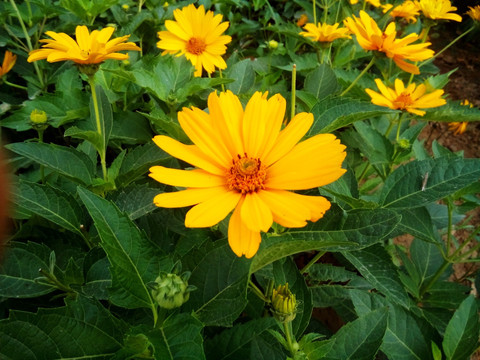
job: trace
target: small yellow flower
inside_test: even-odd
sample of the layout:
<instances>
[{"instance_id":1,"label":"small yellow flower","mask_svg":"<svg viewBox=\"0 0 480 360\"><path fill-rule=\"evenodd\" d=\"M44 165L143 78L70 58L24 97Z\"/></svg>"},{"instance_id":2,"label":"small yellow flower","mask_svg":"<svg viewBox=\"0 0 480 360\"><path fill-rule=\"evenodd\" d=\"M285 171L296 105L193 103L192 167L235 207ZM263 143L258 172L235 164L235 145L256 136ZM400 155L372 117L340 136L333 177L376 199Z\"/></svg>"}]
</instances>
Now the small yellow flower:
<instances>
[{"instance_id":1,"label":"small yellow flower","mask_svg":"<svg viewBox=\"0 0 480 360\"><path fill-rule=\"evenodd\" d=\"M420 0L415 2L419 8L422 12L425 17L435 20L440 20L444 19L447 20L451 20L461 22L462 20L461 16L457 14L450 12L457 10L457 8L452 6L450 0Z\"/></svg>"},{"instance_id":2,"label":"small yellow flower","mask_svg":"<svg viewBox=\"0 0 480 360\"><path fill-rule=\"evenodd\" d=\"M298 19L296 23L297 25L297 26L301 27L305 25L308 21L308 16L306 14L302 14L299 19Z\"/></svg>"},{"instance_id":3,"label":"small yellow flower","mask_svg":"<svg viewBox=\"0 0 480 360\"><path fill-rule=\"evenodd\" d=\"M202 4L198 9L192 3L182 9L177 9L173 12L176 21L168 20L164 23L168 31L161 31L157 33L160 39L157 43L157 47L163 50L162 55L171 54L178 56L184 55L192 64L195 68L195 76L199 77L202 73L202 69L205 69L209 74L215 71L215 67L224 70L227 66L222 56L226 51L226 44L231 43L231 37L227 35L221 35L229 27L229 22L221 22L223 17L221 14L216 15L211 11L206 12Z\"/></svg>"},{"instance_id":4,"label":"small yellow flower","mask_svg":"<svg viewBox=\"0 0 480 360\"><path fill-rule=\"evenodd\" d=\"M1 78L11 70L15 64L17 58L16 54L15 56L12 52L8 51L5 51L3 62L1 67L0 68L0 78Z\"/></svg>"},{"instance_id":5,"label":"small yellow flower","mask_svg":"<svg viewBox=\"0 0 480 360\"><path fill-rule=\"evenodd\" d=\"M372 18L364 11L360 11L360 19L354 15L344 20L344 24L351 32L355 34L358 42L363 49L382 52L389 58L393 59L397 66L408 73L419 74L419 68L415 65L407 62L404 60L417 61L421 61L433 57L434 51L426 48L432 44L428 42L413 44L412 43L419 40L419 36L414 33L408 35L403 38L396 38L397 33L394 21L388 25L385 31L381 30L373 18Z\"/></svg>"},{"instance_id":6,"label":"small yellow flower","mask_svg":"<svg viewBox=\"0 0 480 360\"><path fill-rule=\"evenodd\" d=\"M417 21L416 17L419 16L420 9L414 1L407 0L401 4L393 8L390 13L390 16L394 18L398 17L403 18L407 21L414 23ZM384 13L388 12L393 6L392 4L387 4L382 6Z\"/></svg>"},{"instance_id":7,"label":"small yellow flower","mask_svg":"<svg viewBox=\"0 0 480 360\"><path fill-rule=\"evenodd\" d=\"M454 135L458 135L462 134L466 131L468 124L468 122L452 122L448 124L448 128L449 130L454 132ZM468 106L473 109L473 104L472 104L467 100L463 100L460 105Z\"/></svg>"},{"instance_id":8,"label":"small yellow flower","mask_svg":"<svg viewBox=\"0 0 480 360\"><path fill-rule=\"evenodd\" d=\"M316 25L312 23L307 23L304 27L305 32L300 32L300 36L301 35L305 37L310 38L314 41L323 42L332 42L337 39L342 38L352 38L349 34L349 30L346 28L338 28L339 22L333 25L329 25L325 23L319 23Z\"/></svg>"},{"instance_id":9,"label":"small yellow flower","mask_svg":"<svg viewBox=\"0 0 480 360\"><path fill-rule=\"evenodd\" d=\"M394 88L387 88L380 79L376 79L375 81L380 92L380 94L370 89L365 90L370 97L373 104L390 108L396 110L404 110L422 117L426 112L418 109L433 108L446 104L446 100L440 97L443 95L444 91L439 89L426 94L427 89L424 84L417 85L411 84L405 88L403 81L397 78L395 81Z\"/></svg>"},{"instance_id":10,"label":"small yellow flower","mask_svg":"<svg viewBox=\"0 0 480 360\"><path fill-rule=\"evenodd\" d=\"M112 27L107 27L101 30L94 30L91 34L86 26L76 26L76 40L64 33L56 33L48 30L45 34L53 38L40 40L44 44L41 49L34 50L30 52L27 61L31 62L45 59L49 62L55 62L71 60L80 65L86 65L99 64L108 59L123 60L128 59L128 54L119 53L118 51L130 50L141 51L139 47L132 42L125 42L131 35L126 35L115 39L109 40L115 29Z\"/></svg>"},{"instance_id":11,"label":"small yellow flower","mask_svg":"<svg viewBox=\"0 0 480 360\"><path fill-rule=\"evenodd\" d=\"M477 5L473 7L469 7L470 10L467 11L467 14L475 21L480 22L480 5Z\"/></svg>"},{"instance_id":12,"label":"small yellow flower","mask_svg":"<svg viewBox=\"0 0 480 360\"><path fill-rule=\"evenodd\" d=\"M239 257L243 255L250 259L257 252L261 239L260 231L267 232L274 222L286 227L304 227L308 221L317 221L332 206L325 197L298 194L292 191L315 188L334 182L346 172L340 167L346 155L344 146L333 134L319 134L299 143L313 124L313 115L309 113L298 113L282 131L287 102L279 93L267 99L268 93L255 92L244 109L238 97L229 91L218 94L212 92L208 98L208 112L195 107L185 108L178 113L178 122L194 145L185 145L169 137L162 135L155 136L154 141L164 151L196 167L194 170L180 170L157 166L150 168L150 177L162 183L187 189L182 191L161 193L154 198L154 204L160 207L175 208L195 205L186 213L185 226L194 228L209 227L221 222L231 211L228 230L228 241L233 252Z\"/></svg>"}]
</instances>

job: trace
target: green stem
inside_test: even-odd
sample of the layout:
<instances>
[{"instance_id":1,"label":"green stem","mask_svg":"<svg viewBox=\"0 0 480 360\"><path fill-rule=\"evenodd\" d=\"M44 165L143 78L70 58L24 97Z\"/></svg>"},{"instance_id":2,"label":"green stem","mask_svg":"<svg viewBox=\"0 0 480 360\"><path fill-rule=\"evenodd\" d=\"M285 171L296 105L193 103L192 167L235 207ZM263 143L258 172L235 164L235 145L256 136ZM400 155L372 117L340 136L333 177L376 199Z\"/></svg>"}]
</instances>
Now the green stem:
<instances>
[{"instance_id":1,"label":"green stem","mask_svg":"<svg viewBox=\"0 0 480 360\"><path fill-rule=\"evenodd\" d=\"M399 117L398 122L396 136L396 141L398 144L399 137L400 135L401 125L405 116L406 112L403 112Z\"/></svg>"},{"instance_id":2,"label":"green stem","mask_svg":"<svg viewBox=\"0 0 480 360\"><path fill-rule=\"evenodd\" d=\"M223 83L221 84L222 92L223 92L227 91L226 90L224 85ZM219 74L221 76L219 77L223 79L223 74L221 69L219 69Z\"/></svg>"},{"instance_id":3,"label":"green stem","mask_svg":"<svg viewBox=\"0 0 480 360\"><path fill-rule=\"evenodd\" d=\"M95 87L94 75L88 75L88 81L91 89L95 115L97 131L100 136L104 140L103 130L101 124L98 104L98 100ZM107 144L103 143L103 146L99 153L101 161L102 170L104 181L108 181L107 177L106 160L106 148Z\"/></svg>"},{"instance_id":4,"label":"green stem","mask_svg":"<svg viewBox=\"0 0 480 360\"><path fill-rule=\"evenodd\" d=\"M10 86L13 87L27 91L28 90L27 87L12 83L8 82L10 81L4 80L3 81L5 84Z\"/></svg>"},{"instance_id":5,"label":"green stem","mask_svg":"<svg viewBox=\"0 0 480 360\"><path fill-rule=\"evenodd\" d=\"M313 16L315 27L317 24L316 9L316 0L313 0Z\"/></svg>"},{"instance_id":6,"label":"green stem","mask_svg":"<svg viewBox=\"0 0 480 360\"><path fill-rule=\"evenodd\" d=\"M450 264L450 261L446 260L445 260L441 267L437 270L435 274L427 284L423 287L422 288L420 292L420 297L422 298L423 296L439 278L447 268Z\"/></svg>"},{"instance_id":7,"label":"green stem","mask_svg":"<svg viewBox=\"0 0 480 360\"><path fill-rule=\"evenodd\" d=\"M53 285L58 289L67 293L71 294L75 294L76 292L67 285L62 284L56 277L55 275L43 269L40 269L39 272L46 278L49 283Z\"/></svg>"},{"instance_id":8,"label":"green stem","mask_svg":"<svg viewBox=\"0 0 480 360\"><path fill-rule=\"evenodd\" d=\"M372 67L375 61L375 57L372 57L371 61L370 61L364 69L357 77L340 95L341 96L343 96L351 90L365 73Z\"/></svg>"},{"instance_id":9,"label":"green stem","mask_svg":"<svg viewBox=\"0 0 480 360\"><path fill-rule=\"evenodd\" d=\"M294 338L292 330L291 322L284 322L283 324L283 328L287 342L288 347L292 358L295 358L296 351L294 347L294 342L296 342L291 340L294 339Z\"/></svg>"},{"instance_id":10,"label":"green stem","mask_svg":"<svg viewBox=\"0 0 480 360\"><path fill-rule=\"evenodd\" d=\"M363 179L370 167L370 163L368 162L365 163L365 167L362 171L359 177L357 182L360 183Z\"/></svg>"},{"instance_id":11,"label":"green stem","mask_svg":"<svg viewBox=\"0 0 480 360\"><path fill-rule=\"evenodd\" d=\"M303 274L306 273L312 265L316 263L326 252L327 251L320 251L299 271Z\"/></svg>"},{"instance_id":12,"label":"green stem","mask_svg":"<svg viewBox=\"0 0 480 360\"><path fill-rule=\"evenodd\" d=\"M27 42L28 48L30 53L33 49L33 47L27 30L20 13L16 4L14 0L10 0L10 2L15 11L21 27ZM44 85L42 72L35 61L33 64L35 68L39 81L42 87L42 89Z\"/></svg>"},{"instance_id":13,"label":"green stem","mask_svg":"<svg viewBox=\"0 0 480 360\"><path fill-rule=\"evenodd\" d=\"M41 164L40 167L40 169L41 181L43 185L45 182L44 169L44 165ZM42 143L43 143L43 138L44 130L37 130L38 138L39 142Z\"/></svg>"},{"instance_id":14,"label":"green stem","mask_svg":"<svg viewBox=\"0 0 480 360\"><path fill-rule=\"evenodd\" d=\"M270 300L266 298L262 291L250 280L252 279L250 279L248 284L252 290L260 299L266 303L269 303L270 301Z\"/></svg>"},{"instance_id":15,"label":"green stem","mask_svg":"<svg viewBox=\"0 0 480 360\"><path fill-rule=\"evenodd\" d=\"M291 115L290 120L294 118L295 114L296 98L296 64L293 64L292 70L292 74L291 93Z\"/></svg>"},{"instance_id":16,"label":"green stem","mask_svg":"<svg viewBox=\"0 0 480 360\"><path fill-rule=\"evenodd\" d=\"M462 250L473 240L475 235L480 232L480 226L478 226L464 241L460 247L453 253L451 257L455 259L460 258L466 259L470 255L475 252L479 247L480 249L480 243L475 246L471 249L465 253L463 255L459 256Z\"/></svg>"},{"instance_id":17,"label":"green stem","mask_svg":"<svg viewBox=\"0 0 480 360\"><path fill-rule=\"evenodd\" d=\"M447 237L446 255L447 259L449 258L449 254L452 241L452 220L453 210L453 206L452 202L450 198L446 198L447 202L448 218Z\"/></svg>"}]
</instances>

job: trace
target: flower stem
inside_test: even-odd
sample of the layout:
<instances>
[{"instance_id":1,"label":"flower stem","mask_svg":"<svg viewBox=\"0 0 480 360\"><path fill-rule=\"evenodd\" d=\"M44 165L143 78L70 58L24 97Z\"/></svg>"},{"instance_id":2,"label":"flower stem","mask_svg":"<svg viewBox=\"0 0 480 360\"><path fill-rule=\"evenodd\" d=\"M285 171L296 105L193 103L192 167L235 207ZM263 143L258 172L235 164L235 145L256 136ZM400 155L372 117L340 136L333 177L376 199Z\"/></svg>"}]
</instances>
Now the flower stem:
<instances>
[{"instance_id":1,"label":"flower stem","mask_svg":"<svg viewBox=\"0 0 480 360\"><path fill-rule=\"evenodd\" d=\"M16 4L14 0L10 0L10 2L15 11L21 27L27 42L28 48L30 52L33 50L33 47L27 30L20 13ZM35 68L40 84L43 88L44 85L42 72L38 66L37 62L34 62L33 64Z\"/></svg>"},{"instance_id":2,"label":"flower stem","mask_svg":"<svg viewBox=\"0 0 480 360\"><path fill-rule=\"evenodd\" d=\"M313 0L313 16L314 24L317 25L316 9L316 0Z\"/></svg>"},{"instance_id":3,"label":"flower stem","mask_svg":"<svg viewBox=\"0 0 480 360\"><path fill-rule=\"evenodd\" d=\"M372 58L365 68L364 69L357 77L340 95L341 96L343 96L351 90L365 73L372 67L375 61L375 57L372 57Z\"/></svg>"},{"instance_id":4,"label":"flower stem","mask_svg":"<svg viewBox=\"0 0 480 360\"><path fill-rule=\"evenodd\" d=\"M223 92L227 91L226 90L224 85L223 83L221 84L222 92ZM221 76L219 77L223 79L223 74L221 69L219 69L219 74Z\"/></svg>"},{"instance_id":5,"label":"flower stem","mask_svg":"<svg viewBox=\"0 0 480 360\"><path fill-rule=\"evenodd\" d=\"M296 342L293 335L291 323L290 321L283 323L283 328L285 335L288 347L292 358L295 358L295 355L297 351L294 347L294 343Z\"/></svg>"},{"instance_id":6,"label":"flower stem","mask_svg":"<svg viewBox=\"0 0 480 360\"><path fill-rule=\"evenodd\" d=\"M420 297L424 297L423 296L435 283L447 268L450 264L450 261L446 260L445 260L441 267L439 268L431 279L420 291Z\"/></svg>"},{"instance_id":7,"label":"flower stem","mask_svg":"<svg viewBox=\"0 0 480 360\"><path fill-rule=\"evenodd\" d=\"M269 303L270 301L270 300L266 298L262 291L253 283L251 279L249 279L249 283L248 284L252 290L260 299L266 303Z\"/></svg>"},{"instance_id":8,"label":"flower stem","mask_svg":"<svg viewBox=\"0 0 480 360\"><path fill-rule=\"evenodd\" d=\"M4 80L3 82L7 85L11 86L12 87L13 87L27 91L28 90L27 87L12 83L8 82L10 81Z\"/></svg>"},{"instance_id":9,"label":"flower stem","mask_svg":"<svg viewBox=\"0 0 480 360\"><path fill-rule=\"evenodd\" d=\"M291 115L290 120L292 120L293 119L295 115L296 97L296 64L293 64L292 70L292 74L291 93Z\"/></svg>"},{"instance_id":10,"label":"flower stem","mask_svg":"<svg viewBox=\"0 0 480 360\"><path fill-rule=\"evenodd\" d=\"M102 138L104 140L103 130L101 124L98 104L98 100L95 87L94 75L88 76L88 81L91 89L95 115L96 121L97 132ZM99 149L99 153L101 161L102 171L104 180L107 181L106 156L106 148L107 144L103 143L102 149Z\"/></svg>"},{"instance_id":11,"label":"flower stem","mask_svg":"<svg viewBox=\"0 0 480 360\"><path fill-rule=\"evenodd\" d=\"M312 265L316 263L326 252L327 251L321 251L317 253L299 272L303 274L306 273Z\"/></svg>"}]
</instances>

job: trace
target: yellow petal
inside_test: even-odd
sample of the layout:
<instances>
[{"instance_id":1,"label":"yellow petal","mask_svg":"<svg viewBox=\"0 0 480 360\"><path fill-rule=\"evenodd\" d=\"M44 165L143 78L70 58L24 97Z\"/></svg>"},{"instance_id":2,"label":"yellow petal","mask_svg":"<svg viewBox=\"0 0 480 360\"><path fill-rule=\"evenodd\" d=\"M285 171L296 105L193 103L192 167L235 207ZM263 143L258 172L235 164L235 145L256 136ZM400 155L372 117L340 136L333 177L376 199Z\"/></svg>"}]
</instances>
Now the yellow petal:
<instances>
[{"instance_id":1,"label":"yellow petal","mask_svg":"<svg viewBox=\"0 0 480 360\"><path fill-rule=\"evenodd\" d=\"M271 226L273 222L272 212L265 202L255 193L245 194L245 198L241 210L241 217L242 221L250 230L255 231L260 231L267 232Z\"/></svg>"},{"instance_id":2,"label":"yellow petal","mask_svg":"<svg viewBox=\"0 0 480 360\"><path fill-rule=\"evenodd\" d=\"M188 170L190 171L167 168L162 166L151 166L149 176L162 183L169 185L181 187L196 187L194 188L212 187L224 185L226 181L224 177L215 175L202 170Z\"/></svg>"},{"instance_id":3,"label":"yellow petal","mask_svg":"<svg viewBox=\"0 0 480 360\"><path fill-rule=\"evenodd\" d=\"M185 190L173 192L163 193L159 194L155 196L153 201L155 205L159 207L172 208L184 207L194 205L205 201L217 195L226 191L224 187L220 186L221 187L201 188L192 188Z\"/></svg>"},{"instance_id":4,"label":"yellow petal","mask_svg":"<svg viewBox=\"0 0 480 360\"><path fill-rule=\"evenodd\" d=\"M185 227L209 227L215 225L226 217L235 207L239 201L242 195L239 193L233 191L229 191L224 188L224 191L217 194L211 197L207 200L198 204L188 211L185 218Z\"/></svg>"},{"instance_id":5,"label":"yellow petal","mask_svg":"<svg viewBox=\"0 0 480 360\"><path fill-rule=\"evenodd\" d=\"M233 252L239 257L245 255L247 259L254 256L258 250L261 240L260 232L251 230L241 221L241 210L243 199L242 199L237 206L232 215L229 222L228 235L228 242Z\"/></svg>"},{"instance_id":6,"label":"yellow petal","mask_svg":"<svg viewBox=\"0 0 480 360\"><path fill-rule=\"evenodd\" d=\"M283 190L275 190L270 189L266 190L258 191L258 196L264 201L271 210L273 215L273 220L277 223L285 227L302 227L306 225L306 220L310 218L310 211L297 201L291 199L290 192Z\"/></svg>"}]
</instances>

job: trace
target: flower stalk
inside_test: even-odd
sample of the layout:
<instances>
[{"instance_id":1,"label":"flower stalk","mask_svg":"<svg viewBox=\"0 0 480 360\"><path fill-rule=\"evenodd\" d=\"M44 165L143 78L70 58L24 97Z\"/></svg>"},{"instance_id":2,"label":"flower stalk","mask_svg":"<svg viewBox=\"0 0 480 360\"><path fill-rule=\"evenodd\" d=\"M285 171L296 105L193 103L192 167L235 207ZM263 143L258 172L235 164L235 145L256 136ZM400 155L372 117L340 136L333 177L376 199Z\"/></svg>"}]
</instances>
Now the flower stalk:
<instances>
[{"instance_id":1,"label":"flower stalk","mask_svg":"<svg viewBox=\"0 0 480 360\"><path fill-rule=\"evenodd\" d=\"M375 62L375 57L373 56L369 63L367 65L364 69L357 77L340 95L341 96L343 96L349 92L364 75L373 65Z\"/></svg>"},{"instance_id":2,"label":"flower stalk","mask_svg":"<svg viewBox=\"0 0 480 360\"><path fill-rule=\"evenodd\" d=\"M96 122L97 131L101 138L104 139L103 131L100 119L100 115L99 111L98 100L95 87L94 75L88 75L88 82L90 86L92 94L92 99L93 103ZM99 149L99 152L101 163L103 177L105 181L108 181L108 178L106 164L106 150L107 144L103 143L102 149Z\"/></svg>"}]
</instances>

